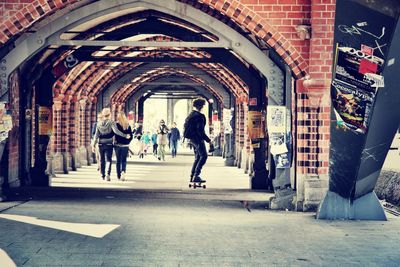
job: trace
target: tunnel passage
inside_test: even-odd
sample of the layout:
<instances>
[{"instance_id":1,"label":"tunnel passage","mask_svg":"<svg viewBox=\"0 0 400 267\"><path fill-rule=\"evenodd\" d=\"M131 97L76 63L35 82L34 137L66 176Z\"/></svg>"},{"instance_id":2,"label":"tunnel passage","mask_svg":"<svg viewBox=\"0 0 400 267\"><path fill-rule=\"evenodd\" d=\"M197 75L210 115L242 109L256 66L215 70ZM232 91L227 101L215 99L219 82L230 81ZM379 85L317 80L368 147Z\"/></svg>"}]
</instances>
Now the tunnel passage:
<instances>
[{"instance_id":1,"label":"tunnel passage","mask_svg":"<svg viewBox=\"0 0 400 267\"><path fill-rule=\"evenodd\" d=\"M326 150L305 151L307 147L316 147L322 145L312 140L296 143L308 131L309 121L324 119L324 113L329 113L329 105L321 102L310 107L311 98L304 89L295 92L295 84L308 73L308 65L301 52L266 20L261 19L247 7L235 8L236 1L229 1L223 6L216 2L180 1L167 0L156 4L151 1L127 1L123 3L112 3L105 1L74 3L68 14L51 14L16 44L14 48L7 46L8 51L3 49L6 81L1 90L1 97L14 102L15 116L21 120L20 128L14 126L15 136L8 155L16 158L17 168L10 159L7 183L13 186L21 184L48 185L48 175L69 171L91 163L90 150L90 132L97 113L102 107L110 106L114 114L119 110L133 111L135 121L143 121L143 106L147 98L170 91L172 95L182 93L200 95L212 102L209 121L220 123L221 156L225 157L226 164L240 167L249 173L252 189L266 188L274 177L274 190L289 192L293 198L294 190L303 192L302 179L296 177L311 174L326 178L327 168ZM264 130L267 107L277 106L276 112L284 115L286 125L275 135L277 140L282 139L288 151L289 165L277 166L271 151L269 136ZM32 110L31 120L22 115L25 110ZM312 156L312 164L306 164L305 152ZM316 137L325 140L327 136ZM13 153L16 148L20 153Z\"/></svg>"}]
</instances>

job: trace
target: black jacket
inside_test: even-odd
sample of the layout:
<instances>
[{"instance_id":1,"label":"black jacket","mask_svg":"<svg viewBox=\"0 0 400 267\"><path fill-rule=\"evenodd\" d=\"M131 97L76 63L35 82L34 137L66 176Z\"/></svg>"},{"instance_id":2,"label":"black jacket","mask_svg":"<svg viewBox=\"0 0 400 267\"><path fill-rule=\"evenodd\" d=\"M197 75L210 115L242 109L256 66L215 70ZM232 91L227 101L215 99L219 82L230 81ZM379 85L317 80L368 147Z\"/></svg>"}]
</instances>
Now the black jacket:
<instances>
[{"instance_id":1,"label":"black jacket","mask_svg":"<svg viewBox=\"0 0 400 267\"><path fill-rule=\"evenodd\" d=\"M202 140L209 142L211 141L209 137L206 134L204 129L206 125L206 119L205 115L195 110L193 110L189 115L187 118L187 120L195 125L196 133L196 137L190 140L195 141L204 141Z\"/></svg>"},{"instance_id":2,"label":"black jacket","mask_svg":"<svg viewBox=\"0 0 400 267\"><path fill-rule=\"evenodd\" d=\"M119 123L116 123L118 130L127 135L128 133L131 137L129 139L116 135L115 136L115 145L128 146L133 138L132 131L130 125L125 131L123 128Z\"/></svg>"}]
</instances>

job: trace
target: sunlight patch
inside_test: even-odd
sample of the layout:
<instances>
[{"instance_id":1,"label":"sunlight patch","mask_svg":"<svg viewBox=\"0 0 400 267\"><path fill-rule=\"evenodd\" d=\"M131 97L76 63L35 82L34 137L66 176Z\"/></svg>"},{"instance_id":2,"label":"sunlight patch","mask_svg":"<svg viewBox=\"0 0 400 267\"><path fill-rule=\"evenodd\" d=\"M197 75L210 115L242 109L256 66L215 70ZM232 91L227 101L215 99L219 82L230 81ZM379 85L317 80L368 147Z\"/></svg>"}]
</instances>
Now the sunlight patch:
<instances>
[{"instance_id":1,"label":"sunlight patch","mask_svg":"<svg viewBox=\"0 0 400 267\"><path fill-rule=\"evenodd\" d=\"M77 223L63 222L57 221L45 220L39 219L35 217L18 215L6 214L0 214L0 218L31 224L35 225L74 233L84 235L98 238L102 238L106 235L114 230L120 226L115 224L99 224Z\"/></svg>"}]
</instances>

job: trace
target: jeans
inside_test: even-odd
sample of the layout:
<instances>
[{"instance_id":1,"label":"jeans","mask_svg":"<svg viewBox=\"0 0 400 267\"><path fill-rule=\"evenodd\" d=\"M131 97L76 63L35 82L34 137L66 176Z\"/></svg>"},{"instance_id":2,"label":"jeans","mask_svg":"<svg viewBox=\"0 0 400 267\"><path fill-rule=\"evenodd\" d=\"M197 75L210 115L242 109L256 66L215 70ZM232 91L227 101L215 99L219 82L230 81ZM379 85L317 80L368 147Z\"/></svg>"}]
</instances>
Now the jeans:
<instances>
[{"instance_id":1,"label":"jeans","mask_svg":"<svg viewBox=\"0 0 400 267\"><path fill-rule=\"evenodd\" d=\"M207 160L208 155L206 149L205 143L202 139L202 141L195 141L191 140L191 144L193 145L195 156L195 160L192 167L191 174L192 177L195 177L200 175L202 168L206 162Z\"/></svg>"},{"instance_id":2,"label":"jeans","mask_svg":"<svg viewBox=\"0 0 400 267\"><path fill-rule=\"evenodd\" d=\"M128 153L128 147L116 146L113 148L115 149L116 157L116 168L118 180L121 176L121 172L126 172L127 159Z\"/></svg>"},{"instance_id":3,"label":"jeans","mask_svg":"<svg viewBox=\"0 0 400 267\"><path fill-rule=\"evenodd\" d=\"M158 158L164 160L165 160L165 146L167 145L160 144L158 147Z\"/></svg>"},{"instance_id":4,"label":"jeans","mask_svg":"<svg viewBox=\"0 0 400 267\"><path fill-rule=\"evenodd\" d=\"M111 144L99 144L100 158L100 168L102 177L104 178L105 176L106 160L107 162L107 175L110 175L111 173L112 156L113 150L113 145Z\"/></svg>"},{"instance_id":5,"label":"jeans","mask_svg":"<svg viewBox=\"0 0 400 267\"><path fill-rule=\"evenodd\" d=\"M157 152L158 144L153 144L153 155L157 155Z\"/></svg>"},{"instance_id":6,"label":"jeans","mask_svg":"<svg viewBox=\"0 0 400 267\"><path fill-rule=\"evenodd\" d=\"M172 140L170 141L171 149L171 153L174 158L177 154L177 150L178 140Z\"/></svg>"}]
</instances>

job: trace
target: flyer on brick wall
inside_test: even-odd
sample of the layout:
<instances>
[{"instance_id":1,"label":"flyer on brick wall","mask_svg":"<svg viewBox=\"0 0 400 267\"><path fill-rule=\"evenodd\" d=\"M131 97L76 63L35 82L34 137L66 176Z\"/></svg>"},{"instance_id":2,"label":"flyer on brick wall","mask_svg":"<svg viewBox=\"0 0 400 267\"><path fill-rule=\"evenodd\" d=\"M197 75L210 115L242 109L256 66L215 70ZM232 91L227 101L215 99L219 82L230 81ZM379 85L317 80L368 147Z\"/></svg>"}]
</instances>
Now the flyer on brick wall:
<instances>
[{"instance_id":1,"label":"flyer on brick wall","mask_svg":"<svg viewBox=\"0 0 400 267\"><path fill-rule=\"evenodd\" d=\"M286 131L286 107L284 106L267 106L267 124L268 132L273 133L273 132L277 133L277 132L281 133L285 133Z\"/></svg>"},{"instance_id":2,"label":"flyer on brick wall","mask_svg":"<svg viewBox=\"0 0 400 267\"><path fill-rule=\"evenodd\" d=\"M374 102L375 94L374 92L359 89L354 85L348 84L335 79L332 82L331 94L332 100L333 105L337 119L337 121L344 125L347 128L355 131L361 133L365 133L368 127L369 118L372 108Z\"/></svg>"}]
</instances>

